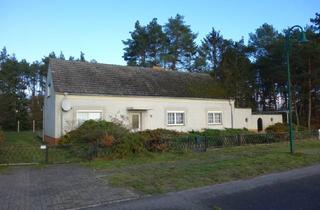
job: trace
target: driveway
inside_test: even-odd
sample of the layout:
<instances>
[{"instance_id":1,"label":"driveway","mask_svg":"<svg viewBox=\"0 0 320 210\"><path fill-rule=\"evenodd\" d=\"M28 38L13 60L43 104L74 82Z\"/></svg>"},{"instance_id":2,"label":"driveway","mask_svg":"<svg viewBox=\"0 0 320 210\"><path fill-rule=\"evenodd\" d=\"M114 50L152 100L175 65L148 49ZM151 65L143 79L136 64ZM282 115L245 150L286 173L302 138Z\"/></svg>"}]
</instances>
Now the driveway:
<instances>
[{"instance_id":1,"label":"driveway","mask_svg":"<svg viewBox=\"0 0 320 210\"><path fill-rule=\"evenodd\" d=\"M95 173L93 170L76 165L53 165L46 167L26 166L12 167L5 171L0 173L0 210L31 209L77 209L87 207L93 207L99 205L134 199L140 196L136 193L127 189L115 188L108 186L106 182L99 178L99 174Z\"/></svg>"}]
</instances>

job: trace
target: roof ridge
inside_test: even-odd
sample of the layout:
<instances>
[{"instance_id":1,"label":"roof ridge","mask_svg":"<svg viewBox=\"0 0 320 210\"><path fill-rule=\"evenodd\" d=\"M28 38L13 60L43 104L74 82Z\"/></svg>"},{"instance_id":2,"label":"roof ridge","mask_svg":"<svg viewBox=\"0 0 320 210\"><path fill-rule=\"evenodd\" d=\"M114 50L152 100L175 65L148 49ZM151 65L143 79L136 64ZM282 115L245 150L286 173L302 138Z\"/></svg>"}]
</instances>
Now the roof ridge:
<instances>
[{"instance_id":1,"label":"roof ridge","mask_svg":"<svg viewBox=\"0 0 320 210\"><path fill-rule=\"evenodd\" d=\"M104 66L113 67L124 68L133 70L138 71L142 71L161 72L159 73L166 72L176 74L182 74L197 75L197 76L201 75L206 76L210 76L210 74L208 73L195 72L181 71L175 71L167 69L163 69L163 71L160 71L151 67L134 66L130 66L115 64L97 63L93 63L85 61L73 60L65 60L57 58L49 58L49 62L50 64L50 60L57 62L75 63L79 64L83 64L95 66Z\"/></svg>"}]
</instances>

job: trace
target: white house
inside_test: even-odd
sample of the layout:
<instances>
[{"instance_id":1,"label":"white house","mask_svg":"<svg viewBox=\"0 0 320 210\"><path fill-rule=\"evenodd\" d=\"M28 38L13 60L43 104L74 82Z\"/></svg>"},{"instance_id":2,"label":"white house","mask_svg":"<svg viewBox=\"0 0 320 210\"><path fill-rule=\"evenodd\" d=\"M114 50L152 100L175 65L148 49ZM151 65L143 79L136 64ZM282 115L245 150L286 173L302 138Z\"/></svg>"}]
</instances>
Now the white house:
<instances>
[{"instance_id":1,"label":"white house","mask_svg":"<svg viewBox=\"0 0 320 210\"><path fill-rule=\"evenodd\" d=\"M175 72L158 69L101 64L96 64L85 62L50 59L47 80L47 91L44 103L44 137L46 141L55 142L64 134L80 125L84 121L89 119L113 121L120 121L126 126L133 130L140 130L162 128L183 131L200 130L208 128L214 129L235 128L247 128L251 130L262 130L268 126L277 122L282 122L282 114L252 114L251 109L243 109L235 108L233 100L216 98L212 87L213 81L208 74Z\"/></svg>"}]
</instances>

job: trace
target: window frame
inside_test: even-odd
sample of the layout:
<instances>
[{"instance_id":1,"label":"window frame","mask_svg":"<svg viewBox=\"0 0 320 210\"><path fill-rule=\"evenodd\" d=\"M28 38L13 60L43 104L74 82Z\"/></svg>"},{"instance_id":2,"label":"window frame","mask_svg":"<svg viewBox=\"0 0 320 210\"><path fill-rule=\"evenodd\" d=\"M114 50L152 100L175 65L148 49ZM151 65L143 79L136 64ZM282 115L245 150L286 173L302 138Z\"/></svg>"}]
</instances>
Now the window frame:
<instances>
[{"instance_id":1,"label":"window frame","mask_svg":"<svg viewBox=\"0 0 320 210\"><path fill-rule=\"evenodd\" d=\"M167 111L166 118L167 123L166 121L167 126L184 126L185 124L186 119L185 116L186 116L185 111ZM183 114L183 123L177 123L177 114ZM173 124L169 124L169 116L167 115L171 114L169 113L174 114L174 122Z\"/></svg>"},{"instance_id":2,"label":"window frame","mask_svg":"<svg viewBox=\"0 0 320 210\"><path fill-rule=\"evenodd\" d=\"M76 121L78 126L81 125L82 123L80 124L78 118L78 113L100 113L100 119L98 120L102 120L103 118L103 110L77 110L76 113ZM86 119L84 122L87 121ZM88 120L90 120L89 118Z\"/></svg>"},{"instance_id":3,"label":"window frame","mask_svg":"<svg viewBox=\"0 0 320 210\"><path fill-rule=\"evenodd\" d=\"M208 111L207 114L207 121L208 125L222 125L223 123L223 112L221 111ZM221 122L216 122L215 114L220 114L221 116ZM209 121L209 114L212 114L213 116L213 121L212 123L210 122Z\"/></svg>"}]
</instances>

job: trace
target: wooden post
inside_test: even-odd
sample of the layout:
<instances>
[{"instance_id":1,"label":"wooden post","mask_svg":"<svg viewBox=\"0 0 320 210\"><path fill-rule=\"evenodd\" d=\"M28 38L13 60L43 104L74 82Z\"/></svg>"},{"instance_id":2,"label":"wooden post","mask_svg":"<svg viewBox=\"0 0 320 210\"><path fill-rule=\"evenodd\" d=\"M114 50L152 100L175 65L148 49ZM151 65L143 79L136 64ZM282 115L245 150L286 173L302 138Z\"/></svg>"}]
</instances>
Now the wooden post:
<instances>
[{"instance_id":1,"label":"wooden post","mask_svg":"<svg viewBox=\"0 0 320 210\"><path fill-rule=\"evenodd\" d=\"M35 120L33 120L33 133L35 133Z\"/></svg>"},{"instance_id":2,"label":"wooden post","mask_svg":"<svg viewBox=\"0 0 320 210\"><path fill-rule=\"evenodd\" d=\"M19 134L20 130L20 121L18 119L17 124L17 131Z\"/></svg>"}]
</instances>

